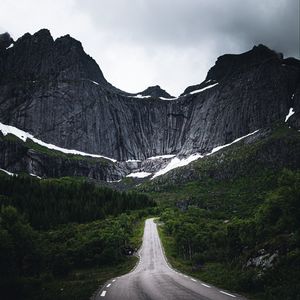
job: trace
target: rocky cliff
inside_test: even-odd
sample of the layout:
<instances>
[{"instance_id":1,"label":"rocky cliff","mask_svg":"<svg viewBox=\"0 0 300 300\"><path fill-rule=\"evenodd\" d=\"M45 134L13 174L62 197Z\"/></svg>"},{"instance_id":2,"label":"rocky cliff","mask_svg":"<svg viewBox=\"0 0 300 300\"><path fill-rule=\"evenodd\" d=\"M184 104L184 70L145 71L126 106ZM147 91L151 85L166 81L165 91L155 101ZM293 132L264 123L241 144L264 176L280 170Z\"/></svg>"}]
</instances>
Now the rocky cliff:
<instances>
[{"instance_id":1,"label":"rocky cliff","mask_svg":"<svg viewBox=\"0 0 300 300\"><path fill-rule=\"evenodd\" d=\"M296 112L290 121L292 126L299 127L299 91L300 65L298 60L285 58L264 46L260 45L245 53L238 55L225 55L220 57L208 73L206 80L201 84L187 88L179 98L169 100L161 99L172 97L159 87L152 87L138 94L129 94L114 87L107 82L95 61L85 53L81 43L67 35L54 41L48 30L42 30L32 35L26 34L15 42L14 46L0 52L0 121L5 124L10 124L31 133L41 140L63 147L100 154L120 160L137 159L144 159L151 156L166 154L188 154L196 152L204 153L210 151L213 147L227 143L254 130L265 127L278 120L283 121L291 106L295 108Z\"/></svg>"}]
</instances>

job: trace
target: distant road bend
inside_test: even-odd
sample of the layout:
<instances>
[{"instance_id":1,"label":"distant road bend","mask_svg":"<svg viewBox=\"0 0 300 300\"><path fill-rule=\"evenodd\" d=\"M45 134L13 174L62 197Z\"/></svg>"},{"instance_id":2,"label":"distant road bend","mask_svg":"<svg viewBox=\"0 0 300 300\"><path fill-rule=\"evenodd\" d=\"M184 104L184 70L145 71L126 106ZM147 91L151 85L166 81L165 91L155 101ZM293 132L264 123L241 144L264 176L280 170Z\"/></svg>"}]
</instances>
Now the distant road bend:
<instances>
[{"instance_id":1,"label":"distant road bend","mask_svg":"<svg viewBox=\"0 0 300 300\"><path fill-rule=\"evenodd\" d=\"M140 261L134 271L120 277L113 279L106 283L104 287L100 290L96 296L96 300L106 299L113 300L191 300L217 300L240 299L247 299L238 295L219 289L176 271L169 267L164 256L156 225L151 218L146 220L142 247L140 251Z\"/></svg>"}]
</instances>

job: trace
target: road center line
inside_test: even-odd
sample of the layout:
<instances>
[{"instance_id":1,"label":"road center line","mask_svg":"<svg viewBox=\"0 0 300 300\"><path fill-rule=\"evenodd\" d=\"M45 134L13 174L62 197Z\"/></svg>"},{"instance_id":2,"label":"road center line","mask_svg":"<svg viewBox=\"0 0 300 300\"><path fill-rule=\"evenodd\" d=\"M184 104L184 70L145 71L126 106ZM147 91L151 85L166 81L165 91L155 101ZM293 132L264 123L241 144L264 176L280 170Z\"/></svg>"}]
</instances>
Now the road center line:
<instances>
[{"instance_id":1,"label":"road center line","mask_svg":"<svg viewBox=\"0 0 300 300\"><path fill-rule=\"evenodd\" d=\"M222 291L219 292L226 295L227 295L231 297L234 297L235 299L236 296L226 292Z\"/></svg>"},{"instance_id":2,"label":"road center line","mask_svg":"<svg viewBox=\"0 0 300 300\"><path fill-rule=\"evenodd\" d=\"M206 284L202 283L200 284L208 288L210 288L212 287Z\"/></svg>"},{"instance_id":3,"label":"road center line","mask_svg":"<svg viewBox=\"0 0 300 300\"><path fill-rule=\"evenodd\" d=\"M99 296L104 297L105 297L106 293L106 291L102 291L101 295Z\"/></svg>"},{"instance_id":4,"label":"road center line","mask_svg":"<svg viewBox=\"0 0 300 300\"><path fill-rule=\"evenodd\" d=\"M105 287L110 287L112 285L110 284L109 284Z\"/></svg>"}]
</instances>

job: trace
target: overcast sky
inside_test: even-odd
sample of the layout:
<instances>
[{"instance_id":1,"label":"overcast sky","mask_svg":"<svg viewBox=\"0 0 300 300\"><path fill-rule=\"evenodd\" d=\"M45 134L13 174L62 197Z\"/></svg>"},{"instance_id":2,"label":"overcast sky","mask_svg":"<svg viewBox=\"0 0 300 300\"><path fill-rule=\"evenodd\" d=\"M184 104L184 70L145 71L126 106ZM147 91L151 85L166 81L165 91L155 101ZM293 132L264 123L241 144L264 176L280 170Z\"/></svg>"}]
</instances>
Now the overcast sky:
<instances>
[{"instance_id":1,"label":"overcast sky","mask_svg":"<svg viewBox=\"0 0 300 300\"><path fill-rule=\"evenodd\" d=\"M81 41L86 52L92 56L98 63L108 81L117 87L129 92L138 92L149 86L158 84L175 96L182 92L187 86L201 82L218 56L227 53L239 53L249 50L256 44L262 43L279 52L283 52L285 56L294 56L299 58L299 0L111 0L0 0L0 32L9 31L15 40L27 32L33 33L42 28L49 28L54 38L68 34Z\"/></svg>"}]
</instances>

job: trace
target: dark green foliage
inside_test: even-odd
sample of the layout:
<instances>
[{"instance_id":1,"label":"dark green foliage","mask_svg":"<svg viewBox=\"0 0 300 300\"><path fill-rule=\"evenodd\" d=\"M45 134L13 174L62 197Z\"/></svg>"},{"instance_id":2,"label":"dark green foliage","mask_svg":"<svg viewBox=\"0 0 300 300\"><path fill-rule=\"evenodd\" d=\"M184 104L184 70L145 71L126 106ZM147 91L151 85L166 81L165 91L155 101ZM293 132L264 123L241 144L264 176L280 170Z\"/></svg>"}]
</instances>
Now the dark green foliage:
<instances>
[{"instance_id":1,"label":"dark green foliage","mask_svg":"<svg viewBox=\"0 0 300 300\"><path fill-rule=\"evenodd\" d=\"M203 279L232 290L261 294L264 299L298 299L296 295L300 295L300 206L300 172L284 169L279 173L274 173L272 178L277 178L277 183L265 184L271 181L257 176L261 181L256 192L252 195L258 199L249 199L249 202L244 202L245 194L233 200L234 210L222 206L235 191L243 186L245 191L252 185L251 178L240 178L235 181L228 182L223 201L219 196L213 198L215 202L214 208L203 205L206 200L204 190L199 198L195 197L193 201L189 201L187 206L176 208L168 208L161 215L161 219L164 223L164 234L173 239L173 248L177 251L172 255L189 267L191 272L196 272ZM261 254L276 255L276 258L269 267L265 268L246 263L251 259L263 255ZM213 192L213 183L206 186ZM221 183L216 183L214 188L219 189ZM241 206L247 208L247 213L241 210Z\"/></svg>"},{"instance_id":2,"label":"dark green foliage","mask_svg":"<svg viewBox=\"0 0 300 300\"><path fill-rule=\"evenodd\" d=\"M58 179L38 180L34 178L26 176L13 177L0 175L0 205L11 205L17 208L20 212L25 214L32 226L36 228L45 229L61 224L65 224L71 222L76 222L81 223L104 218L109 215L117 215L123 212L131 210L140 209L151 206L155 206L155 203L145 195L134 193L136 192L126 193L118 192L107 188L95 186L96 185L82 180L62 179Z\"/></svg>"},{"instance_id":3,"label":"dark green foliage","mask_svg":"<svg viewBox=\"0 0 300 300\"><path fill-rule=\"evenodd\" d=\"M0 291L1 299L47 299L47 293L51 293L51 289L42 297L44 287L46 283L60 279L65 280L69 273L79 269L114 266L126 265L125 247L135 248L139 246L140 234L136 235L135 230L140 227L141 219L155 211L155 203L147 196L135 193L123 193L96 186L81 179L77 180L71 178L40 180L26 176L13 177L0 174ZM97 289L97 282L93 281L93 288ZM86 290L85 293L92 292L94 290Z\"/></svg>"},{"instance_id":4,"label":"dark green foliage","mask_svg":"<svg viewBox=\"0 0 300 300\"><path fill-rule=\"evenodd\" d=\"M71 224L63 225L54 230L44 231L37 231L33 229L23 216L19 214L15 208L10 206L2 206L0 214L0 287L1 299L33 299L31 295L36 295L36 299L41 299L41 289L44 283L46 277L48 282L52 278L61 278L62 281L72 270L110 266L116 266L126 260L123 249L127 246L134 248L138 246L135 241L132 241L132 237L141 220L141 216L147 214L147 212L137 211L130 214L121 214L117 217L106 218L105 220L92 222L85 224Z\"/></svg>"}]
</instances>

